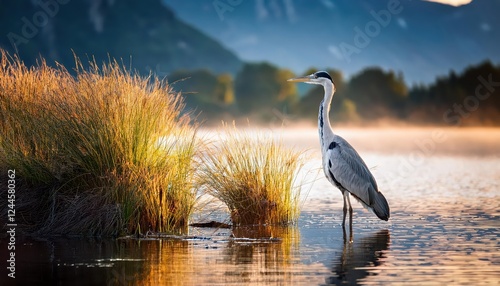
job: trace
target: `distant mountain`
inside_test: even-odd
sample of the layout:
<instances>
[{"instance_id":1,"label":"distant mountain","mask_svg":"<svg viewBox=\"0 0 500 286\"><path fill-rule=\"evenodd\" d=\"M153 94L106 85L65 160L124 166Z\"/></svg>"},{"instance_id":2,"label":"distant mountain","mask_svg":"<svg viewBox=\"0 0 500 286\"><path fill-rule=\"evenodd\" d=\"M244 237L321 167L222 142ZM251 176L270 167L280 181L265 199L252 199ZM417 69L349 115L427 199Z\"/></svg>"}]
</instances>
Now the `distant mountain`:
<instances>
[{"instance_id":1,"label":"distant mountain","mask_svg":"<svg viewBox=\"0 0 500 286\"><path fill-rule=\"evenodd\" d=\"M243 65L238 57L215 40L177 18L173 12L158 0L135 1L131 0L95 0L83 1L53 0L34 1L28 0L0 0L0 47L11 52L17 51L26 64L33 64L41 54L50 62L57 61L71 69L74 65L73 49L85 61L85 57L94 55L98 62L107 61L110 57L120 59L128 66L132 60L131 66L143 73L147 73L151 70L163 76L172 70L181 69L206 68L214 72L228 72L235 73Z\"/></svg>"},{"instance_id":2,"label":"distant mountain","mask_svg":"<svg viewBox=\"0 0 500 286\"><path fill-rule=\"evenodd\" d=\"M172 8L180 18L222 42L245 61L269 61L282 67L289 67L299 74L311 66L319 68L329 67L339 69L350 75L368 66L377 66L403 72L408 83L431 82L438 75L448 74L451 69L459 71L470 65L489 59L495 62L500 62L500 18L497 13L500 9L500 0L476 0L467 5L456 7L424 1L396 0L363 0L359 1L345 0L273 0L239 1L217 0L193 1L163 0L164 4Z\"/></svg>"}]
</instances>

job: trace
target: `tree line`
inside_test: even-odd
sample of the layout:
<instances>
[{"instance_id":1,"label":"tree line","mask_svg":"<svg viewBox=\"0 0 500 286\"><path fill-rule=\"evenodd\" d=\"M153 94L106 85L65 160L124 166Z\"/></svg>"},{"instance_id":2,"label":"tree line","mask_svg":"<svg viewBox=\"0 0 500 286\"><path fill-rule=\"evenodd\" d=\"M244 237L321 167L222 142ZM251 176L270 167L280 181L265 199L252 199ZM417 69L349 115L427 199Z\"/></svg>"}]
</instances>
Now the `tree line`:
<instances>
[{"instance_id":1,"label":"tree line","mask_svg":"<svg viewBox=\"0 0 500 286\"><path fill-rule=\"evenodd\" d=\"M334 80L336 87L336 93L332 103L334 122L365 123L388 119L423 124L468 125L500 125L500 66L486 61L469 67L457 74L454 70L447 75L439 77L432 83L409 86L405 83L403 74L384 70L378 67L367 68L352 76L349 80L345 79L341 71L333 69L327 69ZM265 121L282 118L316 120L319 105L323 97L322 86L299 85L286 81L290 78L296 76L292 71L264 63L246 63L234 78L229 74L215 74L207 70L184 70L171 73L167 78L175 90L183 93L187 107L204 120L220 119L226 117L250 117ZM311 74L318 69L311 68L302 74Z\"/></svg>"}]
</instances>

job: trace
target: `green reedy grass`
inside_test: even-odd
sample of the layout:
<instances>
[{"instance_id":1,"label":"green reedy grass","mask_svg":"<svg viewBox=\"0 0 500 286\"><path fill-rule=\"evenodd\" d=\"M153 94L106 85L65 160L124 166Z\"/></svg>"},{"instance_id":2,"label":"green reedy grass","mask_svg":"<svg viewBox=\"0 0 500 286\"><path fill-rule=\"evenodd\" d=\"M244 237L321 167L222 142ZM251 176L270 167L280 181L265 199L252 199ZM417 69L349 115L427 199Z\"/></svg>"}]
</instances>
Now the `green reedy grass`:
<instances>
[{"instance_id":1,"label":"green reedy grass","mask_svg":"<svg viewBox=\"0 0 500 286\"><path fill-rule=\"evenodd\" d=\"M90 62L90 68L85 70L78 60L75 77L62 67L51 68L42 60L38 66L31 68L2 51L0 62L0 170L15 169L19 185L16 196L19 224L31 233L57 234L116 235L124 233L143 233L147 231L170 232L183 232L187 230L188 221L196 199L196 194L193 185L194 170L192 162L197 151L196 128L190 125L189 118L181 113L184 107L181 95L172 91L166 83L154 78L144 78L129 72L114 61L100 66Z\"/></svg>"},{"instance_id":2,"label":"green reedy grass","mask_svg":"<svg viewBox=\"0 0 500 286\"><path fill-rule=\"evenodd\" d=\"M201 183L205 191L209 194L225 203L229 209L233 226L260 224L287 224L295 222L299 215L300 184L294 184L297 173L303 165L303 159L300 153L290 148L286 148L282 142L269 135L258 133L254 134L229 128L225 128L219 142L214 143L212 147L204 155L204 164L200 171Z\"/></svg>"}]
</instances>

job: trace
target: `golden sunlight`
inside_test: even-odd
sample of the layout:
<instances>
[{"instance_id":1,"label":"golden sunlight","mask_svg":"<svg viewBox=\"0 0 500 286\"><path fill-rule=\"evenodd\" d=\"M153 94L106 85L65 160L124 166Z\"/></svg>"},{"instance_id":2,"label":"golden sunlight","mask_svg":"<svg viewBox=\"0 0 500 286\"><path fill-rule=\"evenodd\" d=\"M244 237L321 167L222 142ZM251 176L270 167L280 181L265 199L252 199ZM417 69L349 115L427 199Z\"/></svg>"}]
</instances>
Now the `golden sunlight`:
<instances>
[{"instance_id":1,"label":"golden sunlight","mask_svg":"<svg viewBox=\"0 0 500 286\"><path fill-rule=\"evenodd\" d=\"M435 2L449 5L457 7L459 6L468 4L472 2L472 0L425 0L431 2Z\"/></svg>"}]
</instances>

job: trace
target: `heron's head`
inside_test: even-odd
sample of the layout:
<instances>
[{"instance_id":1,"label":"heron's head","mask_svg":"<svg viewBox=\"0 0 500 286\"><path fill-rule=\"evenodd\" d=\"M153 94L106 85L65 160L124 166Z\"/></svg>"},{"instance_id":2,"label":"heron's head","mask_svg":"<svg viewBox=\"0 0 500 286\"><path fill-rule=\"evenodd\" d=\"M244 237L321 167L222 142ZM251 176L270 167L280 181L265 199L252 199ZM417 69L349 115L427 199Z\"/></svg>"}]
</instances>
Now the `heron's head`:
<instances>
[{"instance_id":1,"label":"heron's head","mask_svg":"<svg viewBox=\"0 0 500 286\"><path fill-rule=\"evenodd\" d=\"M325 71L319 71L309 75L290 79L287 81L294 82L304 82L310 84L317 84L325 86L326 84L330 84L334 85L334 83L330 75Z\"/></svg>"}]
</instances>

